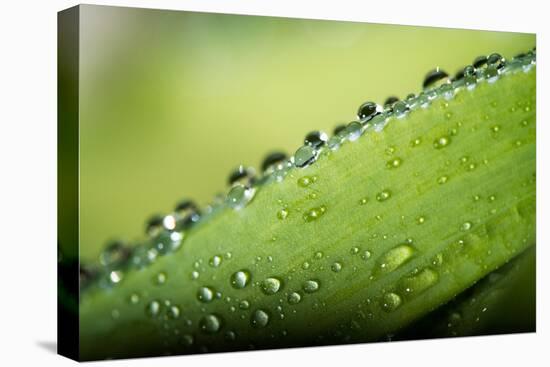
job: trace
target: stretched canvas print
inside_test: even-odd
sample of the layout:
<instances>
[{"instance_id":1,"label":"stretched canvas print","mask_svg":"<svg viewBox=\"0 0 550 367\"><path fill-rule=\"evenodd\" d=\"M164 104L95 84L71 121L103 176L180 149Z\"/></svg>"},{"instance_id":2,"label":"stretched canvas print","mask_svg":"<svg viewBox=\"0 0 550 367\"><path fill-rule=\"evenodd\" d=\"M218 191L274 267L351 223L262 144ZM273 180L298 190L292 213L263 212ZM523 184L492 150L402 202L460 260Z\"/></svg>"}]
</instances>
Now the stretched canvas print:
<instances>
[{"instance_id":1,"label":"stretched canvas print","mask_svg":"<svg viewBox=\"0 0 550 367\"><path fill-rule=\"evenodd\" d=\"M532 34L145 9L82 5L58 13L58 347L61 354L77 360L93 360L513 333L535 332L536 92L536 37Z\"/></svg>"}]
</instances>

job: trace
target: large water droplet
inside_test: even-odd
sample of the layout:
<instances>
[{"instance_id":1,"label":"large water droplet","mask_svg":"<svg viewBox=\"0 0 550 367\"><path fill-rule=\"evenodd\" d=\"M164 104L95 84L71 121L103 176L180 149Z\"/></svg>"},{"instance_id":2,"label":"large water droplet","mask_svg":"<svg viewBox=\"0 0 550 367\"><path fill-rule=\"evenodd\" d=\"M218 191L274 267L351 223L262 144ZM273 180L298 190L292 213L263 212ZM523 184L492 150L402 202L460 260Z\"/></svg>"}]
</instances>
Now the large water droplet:
<instances>
[{"instance_id":1,"label":"large water droplet","mask_svg":"<svg viewBox=\"0 0 550 367\"><path fill-rule=\"evenodd\" d=\"M251 325L254 327L258 328L262 328L268 325L270 319L269 314L265 311L261 309L259 309L253 312L251 319Z\"/></svg>"},{"instance_id":2,"label":"large water droplet","mask_svg":"<svg viewBox=\"0 0 550 367\"><path fill-rule=\"evenodd\" d=\"M178 306L174 305L173 305L168 308L167 313L168 318L173 319L178 319L180 316L180 309Z\"/></svg>"},{"instance_id":3,"label":"large water droplet","mask_svg":"<svg viewBox=\"0 0 550 367\"><path fill-rule=\"evenodd\" d=\"M331 265L331 269L332 271L337 273L341 271L343 267L341 263L339 262L335 262Z\"/></svg>"},{"instance_id":4,"label":"large water droplet","mask_svg":"<svg viewBox=\"0 0 550 367\"><path fill-rule=\"evenodd\" d=\"M297 292L293 292L289 294L287 299L288 303L294 305L294 304L298 304L301 300L301 295Z\"/></svg>"},{"instance_id":5,"label":"large water droplet","mask_svg":"<svg viewBox=\"0 0 550 367\"><path fill-rule=\"evenodd\" d=\"M240 185L247 187L251 187L255 180L255 173L254 169L250 167L245 167L244 165L240 165L231 172L228 178L228 182L229 186Z\"/></svg>"},{"instance_id":6,"label":"large water droplet","mask_svg":"<svg viewBox=\"0 0 550 367\"><path fill-rule=\"evenodd\" d=\"M230 281L231 284L233 288L238 289L242 289L246 287L249 283L251 278L251 273L247 270L241 270L232 274Z\"/></svg>"},{"instance_id":7,"label":"large water droplet","mask_svg":"<svg viewBox=\"0 0 550 367\"><path fill-rule=\"evenodd\" d=\"M487 64L487 57L485 56L479 56L475 58L472 64L472 66L476 69L480 68Z\"/></svg>"},{"instance_id":8,"label":"large water droplet","mask_svg":"<svg viewBox=\"0 0 550 367\"><path fill-rule=\"evenodd\" d=\"M153 300L147 304L145 309L146 313L149 317L153 317L153 318L158 316L161 310L161 303L158 301L157 300Z\"/></svg>"},{"instance_id":9,"label":"large water droplet","mask_svg":"<svg viewBox=\"0 0 550 367\"><path fill-rule=\"evenodd\" d=\"M373 275L390 272L396 269L404 264L411 259L415 251L413 247L407 244L403 244L395 247L389 250L381 256L377 261L376 267L373 270Z\"/></svg>"},{"instance_id":10,"label":"large water droplet","mask_svg":"<svg viewBox=\"0 0 550 367\"><path fill-rule=\"evenodd\" d=\"M323 204L322 206L309 209L303 215L303 219L307 222L311 222L316 220L320 218L326 212L326 208Z\"/></svg>"},{"instance_id":11,"label":"large water droplet","mask_svg":"<svg viewBox=\"0 0 550 367\"><path fill-rule=\"evenodd\" d=\"M243 300L239 302L239 307L241 310L245 310L249 309L250 305L250 302L246 300Z\"/></svg>"},{"instance_id":12,"label":"large water droplet","mask_svg":"<svg viewBox=\"0 0 550 367\"><path fill-rule=\"evenodd\" d=\"M262 163L261 167L263 172L270 172L274 170L277 166L282 166L286 160L287 159L287 155L283 152L272 152L266 156L262 162Z\"/></svg>"},{"instance_id":13,"label":"large water droplet","mask_svg":"<svg viewBox=\"0 0 550 367\"><path fill-rule=\"evenodd\" d=\"M264 294L268 295L272 295L276 293L280 290L282 286L282 282L278 278L274 277L272 277L265 279L261 284L261 288Z\"/></svg>"},{"instance_id":14,"label":"large water droplet","mask_svg":"<svg viewBox=\"0 0 550 367\"><path fill-rule=\"evenodd\" d=\"M399 101L399 98L395 96L391 96L385 99L384 106L392 106L395 102Z\"/></svg>"},{"instance_id":15,"label":"large water droplet","mask_svg":"<svg viewBox=\"0 0 550 367\"><path fill-rule=\"evenodd\" d=\"M295 166L300 168L304 168L310 165L315 162L318 156L318 151L314 148L308 145L304 145L298 149L295 153L294 158L294 162Z\"/></svg>"},{"instance_id":16,"label":"large water droplet","mask_svg":"<svg viewBox=\"0 0 550 367\"><path fill-rule=\"evenodd\" d=\"M383 107L373 102L365 102L358 108L357 117L364 123L370 120L377 115L383 112Z\"/></svg>"},{"instance_id":17,"label":"large water droplet","mask_svg":"<svg viewBox=\"0 0 550 367\"><path fill-rule=\"evenodd\" d=\"M304 143L305 145L310 146L316 149L326 144L328 140L328 136L325 132L321 131L312 131L305 136Z\"/></svg>"},{"instance_id":18,"label":"large water droplet","mask_svg":"<svg viewBox=\"0 0 550 367\"><path fill-rule=\"evenodd\" d=\"M208 334L212 334L216 333L220 330L222 326L222 322L220 317L214 314L210 314L205 316L200 320L199 325L201 331Z\"/></svg>"},{"instance_id":19,"label":"large water droplet","mask_svg":"<svg viewBox=\"0 0 550 367\"><path fill-rule=\"evenodd\" d=\"M250 187L246 187L237 183L235 186L233 186L227 195L227 199L226 200L229 206L237 210L241 209L249 203L253 198L255 193L255 189Z\"/></svg>"},{"instance_id":20,"label":"large water droplet","mask_svg":"<svg viewBox=\"0 0 550 367\"><path fill-rule=\"evenodd\" d=\"M345 133L348 140L353 142L357 140L361 135L363 131L363 127L360 122L355 121L351 121L347 126L345 130Z\"/></svg>"},{"instance_id":21,"label":"large water droplet","mask_svg":"<svg viewBox=\"0 0 550 367\"><path fill-rule=\"evenodd\" d=\"M202 302L204 303L208 303L212 301L213 300L215 295L215 291L211 288L207 286L203 286L198 289L197 295L197 299Z\"/></svg>"},{"instance_id":22,"label":"large water droplet","mask_svg":"<svg viewBox=\"0 0 550 367\"><path fill-rule=\"evenodd\" d=\"M495 68L498 70L502 69L506 64L506 61L504 57L497 53L492 53L487 59L487 65Z\"/></svg>"},{"instance_id":23,"label":"large water droplet","mask_svg":"<svg viewBox=\"0 0 550 367\"><path fill-rule=\"evenodd\" d=\"M319 281L315 280L307 280L302 284L302 288L304 292L309 293L313 293L318 291L320 287Z\"/></svg>"},{"instance_id":24,"label":"large water droplet","mask_svg":"<svg viewBox=\"0 0 550 367\"><path fill-rule=\"evenodd\" d=\"M449 75L438 67L437 68L428 72L425 77L423 83L423 87L424 89L437 86L438 85L448 82Z\"/></svg>"},{"instance_id":25,"label":"large water droplet","mask_svg":"<svg viewBox=\"0 0 550 367\"><path fill-rule=\"evenodd\" d=\"M439 277L437 272L430 268L425 268L410 275L402 279L398 283L398 288L402 294L406 297L418 294L425 291L432 286L438 281Z\"/></svg>"},{"instance_id":26,"label":"large water droplet","mask_svg":"<svg viewBox=\"0 0 550 367\"><path fill-rule=\"evenodd\" d=\"M401 298L398 294L391 292L384 294L381 299L380 304L383 310L387 312L391 312L397 309L402 304L402 300Z\"/></svg>"},{"instance_id":27,"label":"large water droplet","mask_svg":"<svg viewBox=\"0 0 550 367\"><path fill-rule=\"evenodd\" d=\"M393 106L393 112L395 117L399 119L404 117L406 115L409 110L408 104L403 101L397 101Z\"/></svg>"},{"instance_id":28,"label":"large water droplet","mask_svg":"<svg viewBox=\"0 0 550 367\"><path fill-rule=\"evenodd\" d=\"M223 257L219 255L214 255L209 261L209 265L212 267L218 267L221 265Z\"/></svg>"}]
</instances>

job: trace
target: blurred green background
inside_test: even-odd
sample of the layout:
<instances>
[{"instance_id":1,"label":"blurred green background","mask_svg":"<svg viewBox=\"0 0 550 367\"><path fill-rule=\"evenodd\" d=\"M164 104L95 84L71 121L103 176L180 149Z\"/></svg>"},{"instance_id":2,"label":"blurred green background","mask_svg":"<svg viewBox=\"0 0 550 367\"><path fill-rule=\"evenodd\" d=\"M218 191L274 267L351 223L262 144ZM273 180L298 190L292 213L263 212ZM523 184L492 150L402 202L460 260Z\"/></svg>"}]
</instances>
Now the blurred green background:
<instances>
[{"instance_id":1,"label":"blurred green background","mask_svg":"<svg viewBox=\"0 0 550 367\"><path fill-rule=\"evenodd\" d=\"M403 98L410 92L419 92L424 74L436 65L453 74L476 56L497 51L508 57L535 47L535 35L527 34L342 22L136 9L85 5L81 7L80 80L80 253L83 260L95 260L107 240L115 238L134 240L143 237L145 221L151 214L169 212L180 198L191 197L203 206L218 192L226 190L226 179L230 170L240 163L258 167L265 154L276 148L292 154L308 131L316 129L331 131L335 125L353 120L358 105L368 99L382 103L390 94Z\"/></svg>"}]
</instances>

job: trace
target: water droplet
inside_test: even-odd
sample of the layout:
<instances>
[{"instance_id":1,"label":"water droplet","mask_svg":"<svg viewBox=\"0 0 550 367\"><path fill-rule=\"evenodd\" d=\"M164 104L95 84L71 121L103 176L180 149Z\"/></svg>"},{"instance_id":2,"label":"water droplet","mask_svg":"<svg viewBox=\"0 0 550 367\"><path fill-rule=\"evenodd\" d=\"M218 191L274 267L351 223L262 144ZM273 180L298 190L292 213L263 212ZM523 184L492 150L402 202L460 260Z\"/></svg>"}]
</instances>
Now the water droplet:
<instances>
[{"instance_id":1,"label":"water droplet","mask_svg":"<svg viewBox=\"0 0 550 367\"><path fill-rule=\"evenodd\" d=\"M422 139L423 138L419 137L418 138L411 140L410 145L412 147L416 147L420 145L422 141Z\"/></svg>"},{"instance_id":2,"label":"water droplet","mask_svg":"<svg viewBox=\"0 0 550 367\"><path fill-rule=\"evenodd\" d=\"M318 281L314 280L308 280L303 283L302 288L306 293L313 293L317 291L318 291L320 286Z\"/></svg>"},{"instance_id":3,"label":"water droplet","mask_svg":"<svg viewBox=\"0 0 550 367\"><path fill-rule=\"evenodd\" d=\"M353 255L357 254L359 252L359 248L357 247L353 247L350 249L350 253Z\"/></svg>"},{"instance_id":4,"label":"water droplet","mask_svg":"<svg viewBox=\"0 0 550 367\"><path fill-rule=\"evenodd\" d=\"M341 271L343 266L342 265L340 262L335 262L331 265L331 269L332 271L337 273Z\"/></svg>"},{"instance_id":5,"label":"water droplet","mask_svg":"<svg viewBox=\"0 0 550 367\"><path fill-rule=\"evenodd\" d=\"M448 176L440 176L437 180L438 183L441 184L445 184L448 180Z\"/></svg>"},{"instance_id":6,"label":"water droplet","mask_svg":"<svg viewBox=\"0 0 550 367\"><path fill-rule=\"evenodd\" d=\"M362 121L364 123L370 120L374 117L382 113L383 111L383 107L373 102L364 102L358 109L357 115L358 119Z\"/></svg>"},{"instance_id":7,"label":"water droplet","mask_svg":"<svg viewBox=\"0 0 550 367\"><path fill-rule=\"evenodd\" d=\"M395 158L390 160L386 163L386 167L390 169L397 168L401 165L402 161L402 159L400 158Z\"/></svg>"},{"instance_id":8,"label":"water droplet","mask_svg":"<svg viewBox=\"0 0 550 367\"><path fill-rule=\"evenodd\" d=\"M351 121L347 126L345 132L346 135L348 140L352 142L355 141L362 135L363 131L363 127L360 122L355 121Z\"/></svg>"},{"instance_id":9,"label":"water droplet","mask_svg":"<svg viewBox=\"0 0 550 367\"><path fill-rule=\"evenodd\" d=\"M304 144L313 148L317 149L326 144L328 140L328 136L325 132L319 131L313 131L309 133L308 133L305 138L304 140Z\"/></svg>"},{"instance_id":10,"label":"water droplet","mask_svg":"<svg viewBox=\"0 0 550 367\"><path fill-rule=\"evenodd\" d=\"M134 305L139 303L140 300L140 296L136 293L132 293L129 298L129 302Z\"/></svg>"},{"instance_id":11,"label":"water droplet","mask_svg":"<svg viewBox=\"0 0 550 367\"><path fill-rule=\"evenodd\" d=\"M493 66L487 66L484 72L483 73L484 78L490 83L494 83L498 78L499 74L497 69Z\"/></svg>"},{"instance_id":12,"label":"water droplet","mask_svg":"<svg viewBox=\"0 0 550 367\"><path fill-rule=\"evenodd\" d=\"M419 216L417 219L417 224L423 224L425 221L425 217L423 216Z\"/></svg>"},{"instance_id":13,"label":"water droplet","mask_svg":"<svg viewBox=\"0 0 550 367\"><path fill-rule=\"evenodd\" d=\"M158 285L162 285L166 282L167 278L167 276L165 272L159 272L154 278L154 282Z\"/></svg>"},{"instance_id":14,"label":"water droplet","mask_svg":"<svg viewBox=\"0 0 550 367\"><path fill-rule=\"evenodd\" d=\"M222 261L222 256L218 255L214 255L209 261L209 265L212 267L218 267L221 265Z\"/></svg>"},{"instance_id":15,"label":"water droplet","mask_svg":"<svg viewBox=\"0 0 550 367\"><path fill-rule=\"evenodd\" d=\"M361 256L361 257L363 260L367 260L371 258L372 254L371 251L367 250L365 250Z\"/></svg>"},{"instance_id":16,"label":"water droplet","mask_svg":"<svg viewBox=\"0 0 550 367\"><path fill-rule=\"evenodd\" d=\"M391 106L392 105L396 102L399 101L399 98L395 96L391 96L387 98L384 103L384 106L389 105Z\"/></svg>"},{"instance_id":17,"label":"water droplet","mask_svg":"<svg viewBox=\"0 0 550 367\"><path fill-rule=\"evenodd\" d=\"M487 57L485 56L479 56L475 58L472 64L472 66L476 69L480 68L485 65L487 64Z\"/></svg>"},{"instance_id":18,"label":"water droplet","mask_svg":"<svg viewBox=\"0 0 550 367\"><path fill-rule=\"evenodd\" d=\"M180 316L180 308L177 306L173 305L168 308L167 313L168 318L173 319L178 319Z\"/></svg>"},{"instance_id":19,"label":"water droplet","mask_svg":"<svg viewBox=\"0 0 550 367\"><path fill-rule=\"evenodd\" d=\"M338 135L342 133L345 130L346 126L345 124L339 124L334 128L333 133L334 135Z\"/></svg>"},{"instance_id":20,"label":"water droplet","mask_svg":"<svg viewBox=\"0 0 550 367\"><path fill-rule=\"evenodd\" d=\"M424 89L437 86L442 84L448 82L449 75L438 67L437 68L428 72L425 77L423 83L423 87Z\"/></svg>"},{"instance_id":21,"label":"water droplet","mask_svg":"<svg viewBox=\"0 0 550 367\"><path fill-rule=\"evenodd\" d=\"M305 188L309 186L317 181L317 177L315 176L303 176L297 180L297 183L299 187Z\"/></svg>"},{"instance_id":22,"label":"water droplet","mask_svg":"<svg viewBox=\"0 0 550 367\"><path fill-rule=\"evenodd\" d=\"M314 148L308 145L304 145L298 149L295 153L294 158L294 162L295 166L300 168L304 168L310 165L315 162L318 156L318 151Z\"/></svg>"},{"instance_id":23,"label":"water droplet","mask_svg":"<svg viewBox=\"0 0 550 367\"><path fill-rule=\"evenodd\" d=\"M490 195L488 199L490 202L491 200L491 202L496 200L496 196L494 195Z\"/></svg>"},{"instance_id":24,"label":"water droplet","mask_svg":"<svg viewBox=\"0 0 550 367\"><path fill-rule=\"evenodd\" d=\"M307 222L311 222L316 220L322 216L326 211L326 208L323 204L322 206L309 209L303 215L303 219Z\"/></svg>"},{"instance_id":25,"label":"water droplet","mask_svg":"<svg viewBox=\"0 0 550 367\"><path fill-rule=\"evenodd\" d=\"M197 298L200 302L207 303L211 302L214 299L215 291L211 288L207 286L203 286L198 289L197 296Z\"/></svg>"},{"instance_id":26,"label":"water droplet","mask_svg":"<svg viewBox=\"0 0 550 367\"><path fill-rule=\"evenodd\" d=\"M120 241L114 241L109 243L106 247L101 253L99 259L101 264L106 267L110 267L120 265L126 262L129 258L131 254L131 250L127 247Z\"/></svg>"},{"instance_id":27,"label":"water droplet","mask_svg":"<svg viewBox=\"0 0 550 367\"><path fill-rule=\"evenodd\" d=\"M302 269L306 270L309 269L310 265L310 263L306 261L302 264Z\"/></svg>"},{"instance_id":28,"label":"water droplet","mask_svg":"<svg viewBox=\"0 0 550 367\"><path fill-rule=\"evenodd\" d=\"M284 209L280 209L277 213L277 217L279 220L283 220L287 218L289 213L287 209L283 208Z\"/></svg>"},{"instance_id":29,"label":"water droplet","mask_svg":"<svg viewBox=\"0 0 550 367\"><path fill-rule=\"evenodd\" d=\"M150 217L146 224L146 232L150 237L154 237L158 235L162 230L163 226L163 220L162 216L158 215L152 215L154 216Z\"/></svg>"},{"instance_id":30,"label":"water droplet","mask_svg":"<svg viewBox=\"0 0 550 367\"><path fill-rule=\"evenodd\" d=\"M388 200L391 196L391 191L387 189L386 189L378 193L376 197L377 201L382 202Z\"/></svg>"},{"instance_id":31,"label":"water droplet","mask_svg":"<svg viewBox=\"0 0 550 367\"><path fill-rule=\"evenodd\" d=\"M451 143L451 141L450 137L446 136L442 136L435 140L433 144L434 148L439 149L443 148L447 146Z\"/></svg>"},{"instance_id":32,"label":"water droplet","mask_svg":"<svg viewBox=\"0 0 550 367\"><path fill-rule=\"evenodd\" d=\"M210 314L205 316L200 320L199 325L200 328L204 333L211 334L217 333L221 328L222 326L222 322L220 317L216 315L212 314Z\"/></svg>"},{"instance_id":33,"label":"water droplet","mask_svg":"<svg viewBox=\"0 0 550 367\"><path fill-rule=\"evenodd\" d=\"M359 202L360 205L363 205L367 204L368 200L368 198L366 197L364 197L360 199Z\"/></svg>"},{"instance_id":34,"label":"water droplet","mask_svg":"<svg viewBox=\"0 0 550 367\"><path fill-rule=\"evenodd\" d=\"M253 188L246 187L237 183L235 186L233 186L227 195L227 199L226 200L229 206L237 210L241 209L249 203L253 198L255 193L255 189Z\"/></svg>"},{"instance_id":35,"label":"water droplet","mask_svg":"<svg viewBox=\"0 0 550 367\"><path fill-rule=\"evenodd\" d=\"M187 227L194 222L198 221L200 214L197 206L193 201L188 199L184 199L179 202L176 206L174 215L176 220L174 224L174 228L183 229Z\"/></svg>"},{"instance_id":36,"label":"water droplet","mask_svg":"<svg viewBox=\"0 0 550 367\"><path fill-rule=\"evenodd\" d=\"M472 225L472 223L468 221L467 221L463 223L460 228L462 232L463 231L467 231L471 229Z\"/></svg>"},{"instance_id":37,"label":"water droplet","mask_svg":"<svg viewBox=\"0 0 550 367\"><path fill-rule=\"evenodd\" d=\"M239 302L239 309L244 310L245 310L249 309L250 305L249 301L245 300L243 300Z\"/></svg>"},{"instance_id":38,"label":"water droplet","mask_svg":"<svg viewBox=\"0 0 550 367\"><path fill-rule=\"evenodd\" d=\"M436 271L430 268L425 268L414 273L401 279L398 283L398 288L402 294L406 297L414 295L423 292L432 286L438 281L439 277Z\"/></svg>"},{"instance_id":39,"label":"water droplet","mask_svg":"<svg viewBox=\"0 0 550 367\"><path fill-rule=\"evenodd\" d=\"M255 173L254 169L250 167L246 167L242 165L237 166L230 174L228 178L228 182L229 186L240 185L246 187L251 187L255 180Z\"/></svg>"},{"instance_id":40,"label":"water droplet","mask_svg":"<svg viewBox=\"0 0 550 367\"><path fill-rule=\"evenodd\" d=\"M234 341L236 339L236 335L234 331L227 331L225 334L225 339L229 341Z\"/></svg>"},{"instance_id":41,"label":"water droplet","mask_svg":"<svg viewBox=\"0 0 550 367\"><path fill-rule=\"evenodd\" d=\"M193 345L194 341L194 339L192 335L187 334L182 336L182 341L185 346L189 346Z\"/></svg>"},{"instance_id":42,"label":"water droplet","mask_svg":"<svg viewBox=\"0 0 550 367\"><path fill-rule=\"evenodd\" d=\"M273 277L272 277L265 279L261 284L261 288L264 294L268 295L272 295L277 293L281 288L282 287L282 283L279 278Z\"/></svg>"},{"instance_id":43,"label":"water droplet","mask_svg":"<svg viewBox=\"0 0 550 367\"><path fill-rule=\"evenodd\" d=\"M501 55L497 53L492 53L487 59L487 65L496 68L497 70L501 69L505 66L506 62L505 58L501 56Z\"/></svg>"},{"instance_id":44,"label":"water droplet","mask_svg":"<svg viewBox=\"0 0 550 367\"><path fill-rule=\"evenodd\" d=\"M147 304L147 305L145 309L146 313L149 317L153 317L153 318L158 316L160 312L161 308L161 304L159 301L155 300L154 300Z\"/></svg>"},{"instance_id":45,"label":"water droplet","mask_svg":"<svg viewBox=\"0 0 550 367\"><path fill-rule=\"evenodd\" d=\"M198 271L192 271L191 275L191 279L194 280L198 279L200 275Z\"/></svg>"},{"instance_id":46,"label":"water droplet","mask_svg":"<svg viewBox=\"0 0 550 367\"><path fill-rule=\"evenodd\" d=\"M294 305L300 303L301 299L301 295L297 292L293 292L289 294L287 299L288 303Z\"/></svg>"},{"instance_id":47,"label":"water droplet","mask_svg":"<svg viewBox=\"0 0 550 367\"><path fill-rule=\"evenodd\" d=\"M265 311L261 309L258 309L252 314L251 323L252 326L258 328L262 328L268 325L269 321L269 314Z\"/></svg>"},{"instance_id":48,"label":"water droplet","mask_svg":"<svg viewBox=\"0 0 550 367\"><path fill-rule=\"evenodd\" d=\"M387 312L391 312L395 310L402 305L402 301L401 297L397 294L392 292L390 292L383 295L380 303L383 310Z\"/></svg>"},{"instance_id":49,"label":"water droplet","mask_svg":"<svg viewBox=\"0 0 550 367\"><path fill-rule=\"evenodd\" d=\"M246 287L249 283L251 278L251 273L247 270L241 270L232 274L230 281L231 284L233 288L238 289L242 289Z\"/></svg>"},{"instance_id":50,"label":"water droplet","mask_svg":"<svg viewBox=\"0 0 550 367\"><path fill-rule=\"evenodd\" d=\"M404 264L413 257L415 251L413 247L407 244L403 244L395 247L389 250L380 257L377 261L377 266L373 270L373 275L390 272L396 269Z\"/></svg>"},{"instance_id":51,"label":"water droplet","mask_svg":"<svg viewBox=\"0 0 550 367\"><path fill-rule=\"evenodd\" d=\"M119 283L123 278L123 274L122 271L115 270L117 271L111 271L108 278L110 282L110 283L115 284Z\"/></svg>"},{"instance_id":52,"label":"water droplet","mask_svg":"<svg viewBox=\"0 0 550 367\"><path fill-rule=\"evenodd\" d=\"M407 104L403 101L397 101L393 106L393 110L395 117L399 119L404 117L409 110L409 108Z\"/></svg>"},{"instance_id":53,"label":"water droplet","mask_svg":"<svg viewBox=\"0 0 550 367\"><path fill-rule=\"evenodd\" d=\"M263 172L271 173L276 167L281 166L282 169L282 167L287 158L286 154L282 152L272 152L266 156L262 162L262 163L261 167Z\"/></svg>"}]
</instances>

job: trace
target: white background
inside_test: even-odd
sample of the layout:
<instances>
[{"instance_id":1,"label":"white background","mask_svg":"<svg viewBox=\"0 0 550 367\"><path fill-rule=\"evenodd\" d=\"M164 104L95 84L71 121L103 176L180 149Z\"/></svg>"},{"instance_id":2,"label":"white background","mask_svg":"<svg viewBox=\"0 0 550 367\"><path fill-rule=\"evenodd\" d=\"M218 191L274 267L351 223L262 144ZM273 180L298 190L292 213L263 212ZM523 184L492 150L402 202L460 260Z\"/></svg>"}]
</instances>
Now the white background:
<instances>
[{"instance_id":1,"label":"white background","mask_svg":"<svg viewBox=\"0 0 550 367\"><path fill-rule=\"evenodd\" d=\"M69 365L75 363L55 354L56 328L56 11L78 4L72 1L50 0L27 1L5 0L0 3L0 230L0 366ZM547 60L549 11L545 7L545 1L462 0L457 2L405 0L351 1L330 1L270 0L122 1L94 1L101 4L327 19L529 32L537 33L537 136L538 225L537 268L537 333L533 334L346 346L133 360L97 363L102 365L171 366L192 365L243 366L255 364L285 366L305 365L336 365L360 363L365 365L404 366L415 365L430 366L547 364L550 359L545 350L550 344L549 311L548 278L549 242L548 231L541 223L548 215L548 175L542 166L549 158L544 142L549 142L548 130L548 95ZM448 45L435 45L443 53Z\"/></svg>"}]
</instances>

